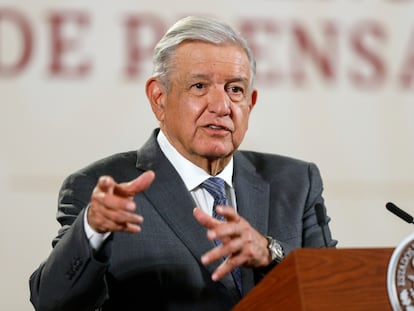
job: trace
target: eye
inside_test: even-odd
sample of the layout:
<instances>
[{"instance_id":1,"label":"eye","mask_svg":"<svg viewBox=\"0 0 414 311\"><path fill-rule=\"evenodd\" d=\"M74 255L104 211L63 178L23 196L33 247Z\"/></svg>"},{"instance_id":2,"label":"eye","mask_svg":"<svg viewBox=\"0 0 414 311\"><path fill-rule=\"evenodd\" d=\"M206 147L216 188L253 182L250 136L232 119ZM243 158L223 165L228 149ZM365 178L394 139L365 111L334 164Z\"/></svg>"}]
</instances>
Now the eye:
<instances>
[{"instance_id":1,"label":"eye","mask_svg":"<svg viewBox=\"0 0 414 311\"><path fill-rule=\"evenodd\" d=\"M191 94L195 95L196 96L202 96L206 94L208 90L208 84L200 82L198 82L191 85L190 90Z\"/></svg>"},{"instance_id":2,"label":"eye","mask_svg":"<svg viewBox=\"0 0 414 311\"><path fill-rule=\"evenodd\" d=\"M229 86L230 92L235 94L237 93L241 93L241 94L243 93L243 89L241 87L235 86L231 86L230 88Z\"/></svg>"},{"instance_id":3,"label":"eye","mask_svg":"<svg viewBox=\"0 0 414 311\"><path fill-rule=\"evenodd\" d=\"M241 101L244 97L244 88L236 85L229 85L226 90L229 95L230 99L236 102L239 101Z\"/></svg>"},{"instance_id":4,"label":"eye","mask_svg":"<svg viewBox=\"0 0 414 311\"><path fill-rule=\"evenodd\" d=\"M197 89L201 89L200 90L204 88L206 86L202 83L197 83L192 86L193 87Z\"/></svg>"}]
</instances>

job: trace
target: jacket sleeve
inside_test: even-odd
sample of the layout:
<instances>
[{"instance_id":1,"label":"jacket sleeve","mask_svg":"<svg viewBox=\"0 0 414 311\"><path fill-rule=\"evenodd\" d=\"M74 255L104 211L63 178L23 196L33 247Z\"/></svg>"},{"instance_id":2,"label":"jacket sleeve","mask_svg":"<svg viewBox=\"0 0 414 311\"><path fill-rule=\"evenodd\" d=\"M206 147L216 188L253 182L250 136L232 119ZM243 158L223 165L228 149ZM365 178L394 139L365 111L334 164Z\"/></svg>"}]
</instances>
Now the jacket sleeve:
<instances>
[{"instance_id":1,"label":"jacket sleeve","mask_svg":"<svg viewBox=\"0 0 414 311\"><path fill-rule=\"evenodd\" d=\"M330 218L326 213L326 209L322 195L323 189L323 182L318 168L314 163L309 163L308 167L309 189L308 194L304 208L303 221L302 247L335 247L337 244L337 240L332 239L331 232L329 226ZM318 223L316 215L315 206L317 204L321 204L325 213L324 212L325 220L325 224L321 227Z\"/></svg>"},{"instance_id":2,"label":"jacket sleeve","mask_svg":"<svg viewBox=\"0 0 414 311\"><path fill-rule=\"evenodd\" d=\"M89 201L92 190L96 183L96 179L82 174L75 174L66 179L59 194L59 199L57 219L61 225L58 235L52 242L53 249L46 260L33 272L29 279L30 293L30 300L37 311L60 310L93 310L102 304L107 294L107 289L105 279L105 273L108 267L111 245L111 238L106 242L96 254L91 247L84 231L83 221L85 209Z\"/></svg>"}]
</instances>

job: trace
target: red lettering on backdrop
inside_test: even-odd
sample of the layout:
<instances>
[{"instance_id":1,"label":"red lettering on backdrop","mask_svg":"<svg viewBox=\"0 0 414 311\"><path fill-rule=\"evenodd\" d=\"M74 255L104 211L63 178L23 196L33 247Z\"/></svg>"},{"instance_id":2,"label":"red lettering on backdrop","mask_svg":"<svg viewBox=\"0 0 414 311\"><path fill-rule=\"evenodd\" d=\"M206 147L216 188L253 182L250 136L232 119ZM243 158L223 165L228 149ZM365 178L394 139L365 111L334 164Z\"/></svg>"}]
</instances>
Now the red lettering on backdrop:
<instances>
[{"instance_id":1,"label":"red lettering on backdrop","mask_svg":"<svg viewBox=\"0 0 414 311\"><path fill-rule=\"evenodd\" d=\"M53 76L58 77L56 76L67 78L78 78L83 77L89 73L91 69L91 63L86 60L80 61L74 65L69 65L67 59L65 63L65 57L74 56L68 53L70 52L74 52L79 45L79 37L73 38L65 37L64 33L65 27L70 27L68 26L76 27L79 33L84 34L86 28L90 22L89 17L85 12L75 11L67 11L63 12L54 12L50 14L49 19L51 30L51 58L49 66L49 73Z\"/></svg>"},{"instance_id":2,"label":"red lettering on backdrop","mask_svg":"<svg viewBox=\"0 0 414 311\"><path fill-rule=\"evenodd\" d=\"M351 80L356 87L363 88L370 88L381 87L386 77L386 70L384 60L376 52L377 48L368 48L368 41L372 40L383 42L386 38L386 34L381 24L374 22L368 22L359 23L351 32L351 46L355 52L371 69L371 73L366 73L360 64L357 65L350 69L349 75Z\"/></svg>"},{"instance_id":3,"label":"red lettering on backdrop","mask_svg":"<svg viewBox=\"0 0 414 311\"><path fill-rule=\"evenodd\" d=\"M238 27L243 35L249 43L257 59L260 59L260 67L257 71L257 79L258 83L270 85L275 85L283 79L283 73L281 67L277 62L275 55L280 49L272 47L277 41L281 34L281 26L272 19L247 19L242 21L241 21Z\"/></svg>"},{"instance_id":4,"label":"red lettering on backdrop","mask_svg":"<svg viewBox=\"0 0 414 311\"><path fill-rule=\"evenodd\" d=\"M269 18L265 19L248 18L239 20L239 29L247 39L258 59L257 81L264 86L276 86L282 82L293 83L296 87L307 83L309 64L313 65L325 82L337 81L339 74L345 75L354 87L374 90L383 86L386 81L388 72L385 55L380 54L386 52L387 30L381 21L364 20L352 25L347 31L339 32L339 25L330 20L322 22L316 32L311 32L310 28L295 20L282 21ZM90 22L89 12L75 11L52 11L48 16L50 31L50 55L48 70L51 76L63 78L83 78L91 72L92 63L82 51L82 47ZM165 31L164 18L148 14L125 15L124 22L125 46L125 56L123 72L126 77L132 79L145 78L151 69L151 58L154 45ZM34 42L33 28L28 18L19 10L11 8L0 8L0 27L9 27L0 33L0 71L0 77L11 77L23 74L33 57ZM394 77L401 88L408 89L414 87L414 28L400 60L401 67ZM12 56L6 59L1 51L9 46L15 48ZM12 44L22 42L15 46L8 43L5 35L9 29L13 37ZM340 50L346 52L342 55L338 52L340 38L343 45Z\"/></svg>"},{"instance_id":5,"label":"red lettering on backdrop","mask_svg":"<svg viewBox=\"0 0 414 311\"><path fill-rule=\"evenodd\" d=\"M405 57L401 71L400 78L400 82L402 87L405 88L410 88L413 86L414 78L414 31L413 29L409 43L407 49L407 54Z\"/></svg>"},{"instance_id":6,"label":"red lettering on backdrop","mask_svg":"<svg viewBox=\"0 0 414 311\"><path fill-rule=\"evenodd\" d=\"M319 49L309 33L309 28L298 22L294 22L292 25L292 38L296 46L292 47L291 56L292 75L293 81L296 85L303 85L306 77L305 70L305 61L308 55L326 81L332 81L337 78L337 72L336 67L338 56L338 33L336 25L332 22L327 22L322 24L322 28L321 35L323 36L324 46Z\"/></svg>"},{"instance_id":7,"label":"red lettering on backdrop","mask_svg":"<svg viewBox=\"0 0 414 311\"><path fill-rule=\"evenodd\" d=\"M23 71L28 64L30 60L32 52L33 46L33 35L30 28L30 25L26 18L19 12L13 9L0 9L0 24L8 22L15 26L15 29L19 31L22 43L22 47L20 53L17 53L14 63L4 64L0 58L0 76L13 76L18 74ZM0 39L0 45L1 43L1 37Z\"/></svg>"},{"instance_id":8,"label":"red lettering on backdrop","mask_svg":"<svg viewBox=\"0 0 414 311\"><path fill-rule=\"evenodd\" d=\"M145 74L143 66L151 65L151 61L154 47L156 43L160 38L165 30L165 26L161 19L155 16L145 15L126 16L124 24L126 29L126 61L124 69L125 74L128 78L135 79L140 77L138 76Z\"/></svg>"}]
</instances>

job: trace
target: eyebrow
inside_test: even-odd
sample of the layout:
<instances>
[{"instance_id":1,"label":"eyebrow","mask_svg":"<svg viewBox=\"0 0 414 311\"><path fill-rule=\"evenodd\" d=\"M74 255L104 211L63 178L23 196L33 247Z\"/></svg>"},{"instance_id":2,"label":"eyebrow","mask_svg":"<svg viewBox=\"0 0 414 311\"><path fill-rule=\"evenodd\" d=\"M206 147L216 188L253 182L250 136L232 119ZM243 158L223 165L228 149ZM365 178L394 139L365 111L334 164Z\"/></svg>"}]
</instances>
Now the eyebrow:
<instances>
[{"instance_id":1,"label":"eyebrow","mask_svg":"<svg viewBox=\"0 0 414 311\"><path fill-rule=\"evenodd\" d=\"M247 77L243 77L239 76L241 77L235 77L225 81L227 82L225 83L242 82L248 84L249 84L249 80ZM205 74L199 73L201 74L190 74L190 79L211 79L212 75L210 74Z\"/></svg>"}]
</instances>

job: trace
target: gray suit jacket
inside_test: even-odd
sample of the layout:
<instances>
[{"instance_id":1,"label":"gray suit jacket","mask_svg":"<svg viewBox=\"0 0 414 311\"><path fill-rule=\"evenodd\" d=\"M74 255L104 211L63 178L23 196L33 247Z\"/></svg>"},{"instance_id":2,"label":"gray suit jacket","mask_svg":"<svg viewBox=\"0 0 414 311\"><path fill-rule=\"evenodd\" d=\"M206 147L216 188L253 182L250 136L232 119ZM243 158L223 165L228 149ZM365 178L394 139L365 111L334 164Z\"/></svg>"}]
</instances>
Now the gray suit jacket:
<instances>
[{"instance_id":1,"label":"gray suit jacket","mask_svg":"<svg viewBox=\"0 0 414 311\"><path fill-rule=\"evenodd\" d=\"M96 162L70 176L65 180L60 192L57 218L62 226L57 237L53 240L53 250L49 256L30 277L31 300L37 311L54 310L67 310L76 311L101 309L122 311L133 310L144 310L146 305L151 310L230 310L241 298L230 275L217 282L211 281L211 274L220 262L204 267L199 258L215 245L206 238L206 229L199 225L192 214L195 203L175 169L162 153L156 141L157 128L152 136L140 150L117 154ZM282 156L246 151L237 151L234 156L234 185L237 199L238 211L257 230L280 241L287 253L296 248L305 247L324 247L324 240L315 215L314 204L323 203L322 192L322 181L317 167L313 164ZM101 175L110 175L118 182L131 180L148 170L154 170L156 177L152 185L144 192L135 196L137 212L144 217L143 230L140 234L114 233L97 252L92 250L84 233L83 224L84 211L89 202L91 193ZM244 296L263 278L263 271L242 267ZM329 247L335 247L336 241L331 238L330 230L326 226Z\"/></svg>"}]
</instances>

